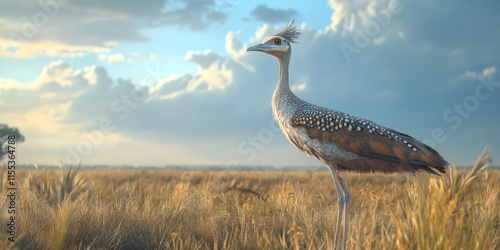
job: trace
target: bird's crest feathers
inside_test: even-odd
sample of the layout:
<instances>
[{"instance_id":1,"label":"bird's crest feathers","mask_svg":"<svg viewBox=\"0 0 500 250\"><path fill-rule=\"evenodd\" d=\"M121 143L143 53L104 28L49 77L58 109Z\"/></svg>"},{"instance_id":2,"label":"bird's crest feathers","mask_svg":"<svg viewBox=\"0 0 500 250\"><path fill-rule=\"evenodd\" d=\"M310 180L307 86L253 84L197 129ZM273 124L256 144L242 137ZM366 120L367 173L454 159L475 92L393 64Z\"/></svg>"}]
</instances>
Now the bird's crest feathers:
<instances>
[{"instance_id":1,"label":"bird's crest feathers","mask_svg":"<svg viewBox=\"0 0 500 250\"><path fill-rule=\"evenodd\" d=\"M294 24L295 20L292 20L292 22L288 23L286 27L281 31L273 35L282 37L290 42L296 43L295 39L297 39L300 35L301 33L298 31L297 30Z\"/></svg>"}]
</instances>

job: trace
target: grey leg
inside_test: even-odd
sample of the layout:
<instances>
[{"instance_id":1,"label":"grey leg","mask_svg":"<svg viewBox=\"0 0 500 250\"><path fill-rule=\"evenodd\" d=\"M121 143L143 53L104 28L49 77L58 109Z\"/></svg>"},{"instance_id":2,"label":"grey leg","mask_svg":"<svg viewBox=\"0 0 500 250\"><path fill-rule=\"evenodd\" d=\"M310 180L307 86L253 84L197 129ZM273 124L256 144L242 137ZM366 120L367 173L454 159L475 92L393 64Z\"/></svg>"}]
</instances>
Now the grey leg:
<instances>
[{"instance_id":1,"label":"grey leg","mask_svg":"<svg viewBox=\"0 0 500 250\"><path fill-rule=\"evenodd\" d=\"M348 214L350 202L352 198L352 196L347 187L340 173L338 173L338 177L341 185L344 192L345 200L345 207L344 222L343 245L343 249L346 249L346 244L348 228Z\"/></svg>"},{"instance_id":2,"label":"grey leg","mask_svg":"<svg viewBox=\"0 0 500 250\"><path fill-rule=\"evenodd\" d=\"M336 188L336 189L338 196L338 212L336 230L335 234L334 249L336 249L338 244L340 227L345 200L339 181L335 168L333 166L331 167L329 166ZM345 242L344 244L344 250L345 248Z\"/></svg>"}]
</instances>

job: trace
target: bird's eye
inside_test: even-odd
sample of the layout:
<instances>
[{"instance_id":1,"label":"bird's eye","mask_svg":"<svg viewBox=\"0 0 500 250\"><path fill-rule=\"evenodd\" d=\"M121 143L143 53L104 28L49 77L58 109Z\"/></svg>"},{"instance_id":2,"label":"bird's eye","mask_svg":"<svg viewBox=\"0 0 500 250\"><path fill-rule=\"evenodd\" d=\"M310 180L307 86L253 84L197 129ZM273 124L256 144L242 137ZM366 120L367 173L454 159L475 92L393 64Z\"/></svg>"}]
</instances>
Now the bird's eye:
<instances>
[{"instance_id":1,"label":"bird's eye","mask_svg":"<svg viewBox=\"0 0 500 250\"><path fill-rule=\"evenodd\" d=\"M281 44L281 40L279 39L275 39L274 42L276 45L280 45Z\"/></svg>"}]
</instances>

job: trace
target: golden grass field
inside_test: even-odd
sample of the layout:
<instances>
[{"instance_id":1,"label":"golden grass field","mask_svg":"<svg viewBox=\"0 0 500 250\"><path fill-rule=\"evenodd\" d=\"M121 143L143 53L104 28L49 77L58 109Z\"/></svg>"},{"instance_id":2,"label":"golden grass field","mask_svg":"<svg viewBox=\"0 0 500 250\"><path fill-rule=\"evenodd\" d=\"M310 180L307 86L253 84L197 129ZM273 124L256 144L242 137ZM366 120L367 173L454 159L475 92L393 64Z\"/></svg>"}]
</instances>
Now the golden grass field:
<instances>
[{"instance_id":1,"label":"golden grass field","mask_svg":"<svg viewBox=\"0 0 500 250\"><path fill-rule=\"evenodd\" d=\"M5 226L7 222L7 199L2 198L0 202L2 231L1 249L228 249L332 249L337 208L336 193L331 175L325 166L325 171L191 171L167 170L17 170L18 192L17 240L14 244L8 241ZM500 171L483 168L488 161L486 151L479 159L473 169L456 171L451 167L443 177L425 175L392 175L343 173L344 178L354 197L351 206L347 249L500 249ZM6 197L4 176L2 195Z\"/></svg>"}]
</instances>

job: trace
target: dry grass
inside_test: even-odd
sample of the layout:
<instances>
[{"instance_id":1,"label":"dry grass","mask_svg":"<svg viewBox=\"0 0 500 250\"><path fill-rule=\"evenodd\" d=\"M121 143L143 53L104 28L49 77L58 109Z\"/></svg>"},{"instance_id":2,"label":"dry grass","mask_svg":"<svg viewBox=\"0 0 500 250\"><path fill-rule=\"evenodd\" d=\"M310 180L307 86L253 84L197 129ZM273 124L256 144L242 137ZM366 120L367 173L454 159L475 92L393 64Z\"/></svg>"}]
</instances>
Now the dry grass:
<instances>
[{"instance_id":1,"label":"dry grass","mask_svg":"<svg viewBox=\"0 0 500 250\"><path fill-rule=\"evenodd\" d=\"M336 209L336 193L330 173L326 171L266 172L224 171L126 170L20 170L17 177L19 186L17 232L19 236L16 243L11 245L2 233L0 248L39 249L167 249L332 249ZM354 197L351 204L348 243L348 249L498 249L500 245L500 171L488 171L484 167L489 160L485 151L472 170L450 170L443 177L391 175L361 175L345 172L344 177ZM0 204L2 213L0 224L6 225L6 200L2 197Z\"/></svg>"}]
</instances>

